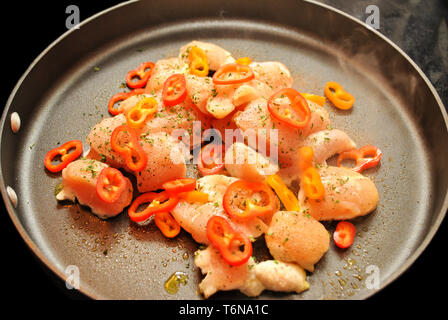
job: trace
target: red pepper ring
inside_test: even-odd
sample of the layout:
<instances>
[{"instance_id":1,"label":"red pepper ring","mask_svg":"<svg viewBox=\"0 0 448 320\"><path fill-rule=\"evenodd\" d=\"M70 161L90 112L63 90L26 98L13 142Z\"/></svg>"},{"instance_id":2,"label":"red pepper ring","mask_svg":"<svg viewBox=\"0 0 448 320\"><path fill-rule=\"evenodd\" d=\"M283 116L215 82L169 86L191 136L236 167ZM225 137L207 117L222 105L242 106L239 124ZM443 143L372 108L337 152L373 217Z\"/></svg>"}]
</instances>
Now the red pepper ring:
<instances>
[{"instance_id":1,"label":"red pepper ring","mask_svg":"<svg viewBox=\"0 0 448 320\"><path fill-rule=\"evenodd\" d=\"M337 166L341 168L342 161L349 159L355 161L356 163L355 167L352 170L359 173L367 169L375 166L379 164L382 156L382 151L378 148L372 145L366 145L358 150L354 149L343 152L339 154L337 161Z\"/></svg>"},{"instance_id":2,"label":"red pepper ring","mask_svg":"<svg viewBox=\"0 0 448 320\"><path fill-rule=\"evenodd\" d=\"M62 171L67 165L76 159L82 154L83 150L82 142L79 140L71 140L58 147L51 150L46 154L44 161L45 166L49 171L54 173ZM59 164L55 165L52 163L59 155L61 161ZM69 153L70 150L74 150L73 151Z\"/></svg>"},{"instance_id":3,"label":"red pepper ring","mask_svg":"<svg viewBox=\"0 0 448 320\"><path fill-rule=\"evenodd\" d=\"M248 261L253 253L252 244L249 239L239 232L235 231L231 226L227 220L219 216L214 216L207 222L207 237L212 245L219 250L222 257L226 262L232 266L238 266L242 265Z\"/></svg>"},{"instance_id":4,"label":"red pepper ring","mask_svg":"<svg viewBox=\"0 0 448 320\"><path fill-rule=\"evenodd\" d=\"M182 178L174 180L164 183L161 187L170 194L179 194L179 193L192 191L196 189L196 179L190 178Z\"/></svg>"},{"instance_id":5,"label":"red pepper ring","mask_svg":"<svg viewBox=\"0 0 448 320\"><path fill-rule=\"evenodd\" d=\"M112 150L116 152L121 155L124 159L128 168L133 171L137 172L142 170L146 167L148 159L146 154L142 148L139 143L137 134L134 129L126 125L122 125L114 129L111 136L110 143ZM127 142L124 143L124 147L120 144L119 134L126 132L128 136Z\"/></svg>"},{"instance_id":6,"label":"red pepper ring","mask_svg":"<svg viewBox=\"0 0 448 320\"><path fill-rule=\"evenodd\" d=\"M224 169L225 165L223 160L223 156L225 149L225 145L217 146L216 144L210 143L203 147L199 155L198 164L198 169L203 176L216 174L220 172ZM221 152L215 152L217 147Z\"/></svg>"},{"instance_id":7,"label":"red pepper ring","mask_svg":"<svg viewBox=\"0 0 448 320\"><path fill-rule=\"evenodd\" d=\"M340 248L344 249L350 247L353 243L356 232L356 227L351 223L347 221L340 221L337 225L336 229L333 235L333 239L334 239L336 245Z\"/></svg>"},{"instance_id":8,"label":"red pepper ring","mask_svg":"<svg viewBox=\"0 0 448 320\"><path fill-rule=\"evenodd\" d=\"M146 224L151 216L159 212L168 212L174 208L178 204L179 200L178 196L174 195L170 195L165 191L160 193L150 192L143 194L136 198L129 208L128 210L128 214L131 220L139 224ZM137 208L146 203L150 203L144 210L137 212Z\"/></svg>"},{"instance_id":9,"label":"red pepper ring","mask_svg":"<svg viewBox=\"0 0 448 320\"><path fill-rule=\"evenodd\" d=\"M187 92L186 81L185 76L181 74L174 74L167 79L164 84L162 94L164 104L169 107L174 106L183 102L187 96Z\"/></svg>"},{"instance_id":10,"label":"red pepper ring","mask_svg":"<svg viewBox=\"0 0 448 320\"><path fill-rule=\"evenodd\" d=\"M133 89L145 87L149 79L150 78L155 65L153 62L143 62L137 69L129 71L126 76L126 82L128 87ZM133 81L134 77L140 79L137 81Z\"/></svg>"},{"instance_id":11,"label":"red pepper ring","mask_svg":"<svg viewBox=\"0 0 448 320\"><path fill-rule=\"evenodd\" d=\"M108 167L103 169L98 177L96 185L96 192L99 198L105 202L110 203L114 203L119 199L123 192L126 188L126 181L124 177L120 171L112 167Z\"/></svg>"},{"instance_id":12,"label":"red pepper ring","mask_svg":"<svg viewBox=\"0 0 448 320\"><path fill-rule=\"evenodd\" d=\"M270 97L267 104L268 109L270 113L273 117L291 127L296 128L303 128L308 125L311 119L311 112L307 102L305 98L296 90L292 88L285 88L279 90ZM282 98L284 97L288 98L290 102L290 106L286 108L282 109L280 105L277 104L273 101L277 98ZM293 115L296 115L294 120Z\"/></svg>"},{"instance_id":13,"label":"red pepper ring","mask_svg":"<svg viewBox=\"0 0 448 320\"><path fill-rule=\"evenodd\" d=\"M128 92L126 92L118 93L111 97L111 98L108 103L108 110L111 115L117 115L123 112L122 108L114 108L115 104L121 101L123 101L134 95L139 95L144 94L144 89L135 89L135 90Z\"/></svg>"},{"instance_id":14,"label":"red pepper ring","mask_svg":"<svg viewBox=\"0 0 448 320\"><path fill-rule=\"evenodd\" d=\"M252 70L249 66L245 65L241 65L236 63L230 63L232 64L227 64L220 67L214 74L212 80L215 85L221 85L238 84L247 82L255 78L255 76ZM235 78L229 76L233 74L239 74L242 76L239 78Z\"/></svg>"},{"instance_id":15,"label":"red pepper ring","mask_svg":"<svg viewBox=\"0 0 448 320\"><path fill-rule=\"evenodd\" d=\"M155 222L160 231L168 238L173 238L177 236L180 232L181 227L180 227L179 223L175 220L169 212L157 212L155 215Z\"/></svg>"},{"instance_id":16,"label":"red pepper ring","mask_svg":"<svg viewBox=\"0 0 448 320\"><path fill-rule=\"evenodd\" d=\"M223 208L231 218L244 219L259 216L267 215L273 213L277 208L276 198L275 195L269 186L263 183L251 182L241 180L237 180L228 186L223 197ZM259 201L252 197L256 193L264 195L262 201L267 203L263 205L258 204ZM240 199L242 194L243 200Z\"/></svg>"}]
</instances>

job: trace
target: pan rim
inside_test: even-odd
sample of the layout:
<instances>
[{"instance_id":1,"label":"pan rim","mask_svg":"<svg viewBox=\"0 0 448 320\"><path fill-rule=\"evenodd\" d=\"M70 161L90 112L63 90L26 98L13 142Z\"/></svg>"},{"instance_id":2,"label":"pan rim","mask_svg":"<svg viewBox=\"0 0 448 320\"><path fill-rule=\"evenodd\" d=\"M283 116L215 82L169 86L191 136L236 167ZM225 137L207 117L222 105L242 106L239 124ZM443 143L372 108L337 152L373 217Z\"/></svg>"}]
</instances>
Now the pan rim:
<instances>
[{"instance_id":1,"label":"pan rim","mask_svg":"<svg viewBox=\"0 0 448 320\"><path fill-rule=\"evenodd\" d=\"M424 81L430 90L438 105L444 121L446 130L448 131L448 115L444 105L438 93L431 82L420 68L401 48L380 32L372 28L356 18L340 10L326 4L321 3L314 0L301 0L313 5L322 7L326 9L342 16L360 25L387 43L405 59L419 75ZM442 203L442 207L437 216L430 229L421 243L399 268L389 275L380 285L379 289L372 290L364 296L365 300L385 288L411 267L411 266L427 247L434 237L446 215L448 208L448 190L446 190L445 198ZM19 220L6 192L6 188L2 170L0 170L0 188L5 206L14 225L20 235L34 255L38 257L41 262L61 279L65 281L66 275L55 267L32 239ZM44 56L56 46L60 42L71 35L77 29L72 29L67 31L55 40L36 57L17 82L7 100L0 122L0 132L3 133L10 107L17 92L28 75ZM138 0L131 0L113 6L97 13L86 19L79 24L80 28L101 16L119 8L138 2ZM93 292L89 285L81 285L79 291L83 294L92 299L108 299L100 294ZM0 134L0 147L2 142L2 134Z\"/></svg>"}]
</instances>

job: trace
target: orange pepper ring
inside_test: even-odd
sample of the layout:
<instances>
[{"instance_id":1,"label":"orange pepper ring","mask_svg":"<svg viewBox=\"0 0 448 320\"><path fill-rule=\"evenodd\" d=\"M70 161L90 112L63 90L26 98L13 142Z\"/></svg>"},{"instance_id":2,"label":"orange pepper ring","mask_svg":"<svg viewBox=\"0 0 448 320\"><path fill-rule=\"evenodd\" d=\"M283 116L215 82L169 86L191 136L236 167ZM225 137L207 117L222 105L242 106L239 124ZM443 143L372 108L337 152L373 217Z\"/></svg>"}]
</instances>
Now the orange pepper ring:
<instances>
[{"instance_id":1,"label":"orange pepper ring","mask_svg":"<svg viewBox=\"0 0 448 320\"><path fill-rule=\"evenodd\" d=\"M324 92L326 96L333 104L335 106L340 109L345 110L351 109L355 101L355 99L350 93L346 92L340 84L336 82L328 82L325 86Z\"/></svg>"},{"instance_id":2,"label":"orange pepper ring","mask_svg":"<svg viewBox=\"0 0 448 320\"><path fill-rule=\"evenodd\" d=\"M155 213L155 222L160 231L164 234L163 235L169 238L173 238L177 236L180 232L180 227L179 223L175 220L169 212L164 211Z\"/></svg>"}]
</instances>

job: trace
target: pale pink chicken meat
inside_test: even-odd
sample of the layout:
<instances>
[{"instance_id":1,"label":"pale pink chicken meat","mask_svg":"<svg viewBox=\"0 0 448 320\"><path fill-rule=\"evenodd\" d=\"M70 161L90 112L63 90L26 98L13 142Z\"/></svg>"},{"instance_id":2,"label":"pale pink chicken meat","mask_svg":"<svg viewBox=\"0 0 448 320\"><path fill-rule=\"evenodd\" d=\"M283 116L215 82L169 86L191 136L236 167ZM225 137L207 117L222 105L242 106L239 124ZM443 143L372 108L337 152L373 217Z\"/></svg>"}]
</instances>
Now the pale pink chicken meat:
<instances>
[{"instance_id":1,"label":"pale pink chicken meat","mask_svg":"<svg viewBox=\"0 0 448 320\"><path fill-rule=\"evenodd\" d=\"M125 167L125 162L119 154L112 150L110 143L111 136L114 129L122 125L126 125L126 117L122 114L110 118L106 118L92 128L86 140L90 147L90 151L87 157L91 158L104 161L111 166L118 168Z\"/></svg>"},{"instance_id":2,"label":"pale pink chicken meat","mask_svg":"<svg viewBox=\"0 0 448 320\"><path fill-rule=\"evenodd\" d=\"M348 168L328 166L329 167L322 167L319 171L322 182L325 188L325 196L323 200L317 201L307 199L303 190L300 190L298 196L302 211L318 220L346 220L365 215L371 212L376 208L379 198L378 192L374 183L367 177Z\"/></svg>"},{"instance_id":3,"label":"pale pink chicken meat","mask_svg":"<svg viewBox=\"0 0 448 320\"><path fill-rule=\"evenodd\" d=\"M206 56L208 61L209 69L215 71L219 69L223 65L230 63L234 63L235 61L230 52L227 51L219 46L212 43L205 42L201 41L193 41L183 46L180 50L179 57L184 63L189 63L189 54L191 49L195 46L203 50Z\"/></svg>"},{"instance_id":4,"label":"pale pink chicken meat","mask_svg":"<svg viewBox=\"0 0 448 320\"><path fill-rule=\"evenodd\" d=\"M145 89L145 93L150 94L155 94L163 89L164 84L167 79L172 75L177 74L185 74L188 69L188 65L178 58L170 58L166 59L162 59L157 61L152 71L151 72L151 76L147 84Z\"/></svg>"},{"instance_id":5,"label":"pale pink chicken meat","mask_svg":"<svg viewBox=\"0 0 448 320\"><path fill-rule=\"evenodd\" d=\"M221 256L218 250L211 246L203 250L198 250L195 254L195 265L200 268L202 273L206 275L199 285L199 289L206 299L218 291L239 290L246 295L252 297L260 295L263 290L268 290L286 292L295 292L299 293L309 288L309 284L306 280L306 273L300 266L293 264L270 260L256 263L252 257L244 264L240 266L230 266Z\"/></svg>"},{"instance_id":6,"label":"pale pink chicken meat","mask_svg":"<svg viewBox=\"0 0 448 320\"><path fill-rule=\"evenodd\" d=\"M231 145L231 147L226 150L225 157L225 167L228 173L232 176L246 181L257 182L263 182L266 176L272 175L278 172L279 169L277 165L261 154L243 143L237 142Z\"/></svg>"},{"instance_id":7,"label":"pale pink chicken meat","mask_svg":"<svg viewBox=\"0 0 448 320\"><path fill-rule=\"evenodd\" d=\"M156 133L151 133L147 135L141 140L143 149L148 157L148 161L146 167L141 171L135 173L137 180L137 187L140 193L157 190L161 188L163 183L179 178L185 177L186 173L186 167L181 145L178 141L163 131Z\"/></svg>"},{"instance_id":8,"label":"pale pink chicken meat","mask_svg":"<svg viewBox=\"0 0 448 320\"><path fill-rule=\"evenodd\" d=\"M290 166L298 162L297 148L305 138L312 133L324 130L331 125L328 112L323 108L312 102L308 102L311 112L311 119L306 127L302 129L295 129L273 118L267 108L267 101L263 99L258 99L249 103L242 112L236 112L234 119L235 123L242 131L250 130L267 129L262 135L259 130L257 131L260 140L266 140L266 146L270 145L271 132L278 133L278 161L281 168ZM271 131L271 129L278 129L275 131Z\"/></svg>"},{"instance_id":9,"label":"pale pink chicken meat","mask_svg":"<svg viewBox=\"0 0 448 320\"><path fill-rule=\"evenodd\" d=\"M68 200L75 201L75 197L80 204L90 207L93 213L103 219L111 218L121 213L126 206L131 204L133 192L133 188L129 179L125 177L126 183L126 187L117 201L110 203L104 201L97 195L96 188L98 177L102 170L109 167L107 164L92 159L76 160L69 164L62 172L62 181L63 189L57 195L57 200Z\"/></svg>"},{"instance_id":10,"label":"pale pink chicken meat","mask_svg":"<svg viewBox=\"0 0 448 320\"><path fill-rule=\"evenodd\" d=\"M206 228L208 220L214 216L220 216L229 221L233 228L241 232L250 239L254 239L260 236L266 231L267 227L265 222L257 217L245 220L239 220L231 219L224 210L222 204L222 199L227 188L232 183L238 179L221 175L212 175L203 177L197 180L197 190L207 193L209 196L209 202L203 204L197 203L191 203L181 200L171 213L176 220L186 231L190 233L195 241L204 244L210 244L207 235Z\"/></svg>"},{"instance_id":11,"label":"pale pink chicken meat","mask_svg":"<svg viewBox=\"0 0 448 320\"><path fill-rule=\"evenodd\" d=\"M279 89L291 87L293 83L293 79L290 72L286 66L282 63L274 61L269 61L267 62L253 62L249 65L252 69L255 75L255 79L260 81L264 83L271 88L274 92L279 90Z\"/></svg>"},{"instance_id":12,"label":"pale pink chicken meat","mask_svg":"<svg viewBox=\"0 0 448 320\"><path fill-rule=\"evenodd\" d=\"M313 273L315 265L329 249L330 238L329 234L323 225L311 216L302 212L286 211L278 211L273 216L268 230L265 236L266 243L272 256L279 261L295 263Z\"/></svg>"},{"instance_id":13,"label":"pale pink chicken meat","mask_svg":"<svg viewBox=\"0 0 448 320\"><path fill-rule=\"evenodd\" d=\"M356 146L355 142L343 131L336 129L327 129L329 130L324 130L313 133L301 141L297 148L304 146L309 146L313 148L314 156L313 160L316 165L326 165L326 160L337 154L357 147ZM297 162L291 166L280 170L279 175L287 185L291 185L295 181L300 180L301 173L298 167L299 158L297 158Z\"/></svg>"}]
</instances>

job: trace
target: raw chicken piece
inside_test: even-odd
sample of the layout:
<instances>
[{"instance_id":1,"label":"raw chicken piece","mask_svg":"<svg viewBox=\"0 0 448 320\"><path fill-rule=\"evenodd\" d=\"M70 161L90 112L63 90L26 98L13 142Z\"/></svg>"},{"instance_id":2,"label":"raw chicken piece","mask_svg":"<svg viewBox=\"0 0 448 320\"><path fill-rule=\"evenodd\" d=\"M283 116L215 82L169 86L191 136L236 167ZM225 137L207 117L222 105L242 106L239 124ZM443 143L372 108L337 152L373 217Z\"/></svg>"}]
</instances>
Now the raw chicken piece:
<instances>
[{"instance_id":1,"label":"raw chicken piece","mask_svg":"<svg viewBox=\"0 0 448 320\"><path fill-rule=\"evenodd\" d=\"M226 169L231 176L244 180L256 182L263 182L266 176L274 174L278 172L278 166L270 161L269 159L243 143L235 142L230 148L226 150L225 159L225 165Z\"/></svg>"},{"instance_id":2,"label":"raw chicken piece","mask_svg":"<svg viewBox=\"0 0 448 320\"><path fill-rule=\"evenodd\" d=\"M114 129L121 125L126 124L126 118L122 113L116 116L111 118L104 118L101 122L94 126L85 141L90 145L90 151L88 157L91 158L104 161L111 166L119 168L121 167L125 167L125 162L120 155L111 149L110 142L111 135Z\"/></svg>"},{"instance_id":3,"label":"raw chicken piece","mask_svg":"<svg viewBox=\"0 0 448 320\"><path fill-rule=\"evenodd\" d=\"M368 177L347 168L330 166L324 167L319 170L322 182L325 188L325 198L319 202L308 199L307 201L303 190L300 190L298 197L301 204L301 209L308 214L318 220L343 220L350 219L368 214L376 208L379 198L378 192L374 183Z\"/></svg>"},{"instance_id":4,"label":"raw chicken piece","mask_svg":"<svg viewBox=\"0 0 448 320\"><path fill-rule=\"evenodd\" d=\"M267 246L271 254L276 260L295 263L307 270L313 272L314 266L322 257L329 248L330 239L329 234L323 225L312 217L302 212L286 211L279 211L274 214L272 218L271 223L265 237Z\"/></svg>"},{"instance_id":5,"label":"raw chicken piece","mask_svg":"<svg viewBox=\"0 0 448 320\"><path fill-rule=\"evenodd\" d=\"M317 132L311 134L302 141L298 147L309 146L313 148L314 154L314 163L322 165L326 165L326 160L335 155L342 152L356 147L356 145L352 139L343 131L336 129L329 130L325 130ZM294 181L300 180L301 173L298 167L298 157L297 160L296 165L281 169L278 174L287 185L291 186Z\"/></svg>"},{"instance_id":6,"label":"raw chicken piece","mask_svg":"<svg viewBox=\"0 0 448 320\"><path fill-rule=\"evenodd\" d=\"M231 219L224 210L222 204L222 198L228 186L237 179L221 175L209 175L201 178L197 180L197 189L208 194L209 194L209 202L204 204L196 203L189 203L181 200L175 208L171 212L173 216L183 229L190 233L195 241L204 244L210 244L206 232L207 223L210 218L216 215L227 219L233 228L241 232L250 239L259 237L267 230L267 226L260 218L254 218L246 220L239 220Z\"/></svg>"},{"instance_id":7,"label":"raw chicken piece","mask_svg":"<svg viewBox=\"0 0 448 320\"><path fill-rule=\"evenodd\" d=\"M195 253L195 263L197 267L201 269L202 274L207 274L198 286L200 291L206 299L221 289L223 291L239 289L248 296L257 296L263 291L264 287L256 278L251 270L254 267L255 263L252 257L248 260L248 262L240 266L231 266L223 260L218 250L211 246L204 250L200 250Z\"/></svg>"},{"instance_id":8,"label":"raw chicken piece","mask_svg":"<svg viewBox=\"0 0 448 320\"><path fill-rule=\"evenodd\" d=\"M260 281L264 288L268 290L283 292L295 292L299 293L309 289L309 284L306 280L306 274L305 270L297 265L274 260L268 260L257 264L252 268L258 281Z\"/></svg>"},{"instance_id":9,"label":"raw chicken piece","mask_svg":"<svg viewBox=\"0 0 448 320\"><path fill-rule=\"evenodd\" d=\"M273 62L253 62L249 65L252 69L255 75L255 79L256 79L268 85L274 92L282 88L287 88L292 86L293 80L290 72L287 67L283 64L279 62Z\"/></svg>"},{"instance_id":10,"label":"raw chicken piece","mask_svg":"<svg viewBox=\"0 0 448 320\"><path fill-rule=\"evenodd\" d=\"M161 188L162 184L171 180L185 177L186 173L186 168L181 146L179 142L165 132L160 132L156 133L151 133L142 138L142 147L148 157L148 162L146 168L136 174L137 180L137 185L139 192L144 192L153 191Z\"/></svg>"},{"instance_id":11,"label":"raw chicken piece","mask_svg":"<svg viewBox=\"0 0 448 320\"><path fill-rule=\"evenodd\" d=\"M221 255L218 250L211 246L204 250L198 250L195 254L195 263L197 267L201 269L202 274L206 275L199 285L199 289L206 299L218 291L239 290L246 295L252 297L260 295L263 290L269 290L287 292L295 292L299 293L309 288L309 284L306 280L306 273L302 268L294 264L277 261L266 261L256 264L252 257L245 264L236 267L232 267L222 259Z\"/></svg>"},{"instance_id":12,"label":"raw chicken piece","mask_svg":"<svg viewBox=\"0 0 448 320\"><path fill-rule=\"evenodd\" d=\"M313 102L308 102L311 112L311 119L308 125L302 129L295 129L277 120L272 118L267 108L267 101L263 99L258 99L249 103L244 110L235 114L234 120L236 125L243 131L250 130L258 130L258 138L262 141L266 141L266 146L270 146L271 135L277 131L278 137L278 160L281 167L288 167L298 162L297 148L306 137L312 133L326 129L330 124L329 114L325 109ZM261 129L266 129L263 135ZM275 132L270 129L277 129Z\"/></svg>"},{"instance_id":13,"label":"raw chicken piece","mask_svg":"<svg viewBox=\"0 0 448 320\"><path fill-rule=\"evenodd\" d=\"M312 146L314 153L314 159L315 163L320 164L325 164L325 161L331 157L344 151L356 148L355 142L343 131L336 129L332 129L328 130L324 130L317 132L311 134L307 137L301 142L300 146Z\"/></svg>"},{"instance_id":14,"label":"raw chicken piece","mask_svg":"<svg viewBox=\"0 0 448 320\"><path fill-rule=\"evenodd\" d=\"M145 92L149 94L155 94L162 89L165 82L171 75L180 73L181 74L186 74L188 71L188 65L178 58L171 58L167 59L158 60L155 65L145 89Z\"/></svg>"},{"instance_id":15,"label":"raw chicken piece","mask_svg":"<svg viewBox=\"0 0 448 320\"><path fill-rule=\"evenodd\" d=\"M188 97L197 108L205 115L209 115L207 108L207 102L209 98L213 93L214 87L211 77L201 77L191 74L185 74L186 82L186 86L188 94Z\"/></svg>"},{"instance_id":16,"label":"raw chicken piece","mask_svg":"<svg viewBox=\"0 0 448 320\"><path fill-rule=\"evenodd\" d=\"M229 52L222 48L214 44L206 42L198 41L193 41L183 46L180 50L179 57L184 63L189 63L189 53L192 47L196 46L203 50L206 56L208 61L209 69L215 71L219 69L222 65L235 62L235 60Z\"/></svg>"},{"instance_id":17,"label":"raw chicken piece","mask_svg":"<svg viewBox=\"0 0 448 320\"><path fill-rule=\"evenodd\" d=\"M253 80L242 84L228 85L215 85L211 95L207 102L206 108L207 112L217 119L223 119L233 112L237 108L243 106L248 103L261 97L268 97L272 94L272 90L267 85L260 81L256 80Z\"/></svg>"},{"instance_id":18,"label":"raw chicken piece","mask_svg":"<svg viewBox=\"0 0 448 320\"><path fill-rule=\"evenodd\" d=\"M62 171L63 185L62 191L58 193L57 200L68 200L75 201L76 197L79 203L83 205L89 206L94 214L103 219L111 218L122 212L124 208L132 202L133 188L129 179L125 178L127 186L117 201L113 203L109 203L105 202L99 198L96 192L96 185L100 172L105 168L110 167L106 164L92 159L76 160L71 163Z\"/></svg>"}]
</instances>

